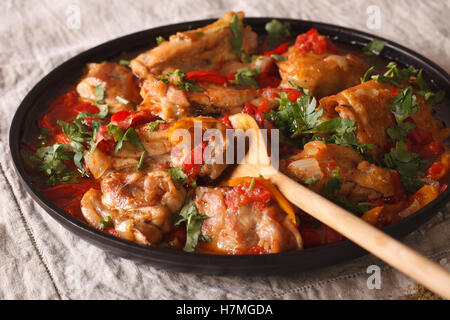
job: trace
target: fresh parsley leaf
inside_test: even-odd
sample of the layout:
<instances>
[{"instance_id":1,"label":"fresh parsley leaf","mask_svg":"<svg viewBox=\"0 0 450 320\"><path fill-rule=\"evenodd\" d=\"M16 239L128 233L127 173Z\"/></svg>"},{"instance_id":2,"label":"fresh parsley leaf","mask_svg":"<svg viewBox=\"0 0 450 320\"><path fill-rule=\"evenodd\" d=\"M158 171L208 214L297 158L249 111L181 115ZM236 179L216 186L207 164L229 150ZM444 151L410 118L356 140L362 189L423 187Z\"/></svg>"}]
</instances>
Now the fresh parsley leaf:
<instances>
[{"instance_id":1,"label":"fresh parsley leaf","mask_svg":"<svg viewBox=\"0 0 450 320\"><path fill-rule=\"evenodd\" d=\"M414 187L420 184L417 180L423 175L423 171L426 167L427 164L425 160L421 158L420 154L408 151L405 143L401 141L398 141L395 148L392 148L389 153L384 154L384 162L387 167L395 170L399 173L401 181L406 189L414 189Z\"/></svg>"},{"instance_id":2,"label":"fresh parsley leaf","mask_svg":"<svg viewBox=\"0 0 450 320\"><path fill-rule=\"evenodd\" d=\"M130 127L117 142L117 144L115 148L115 152L117 152L122 148L123 144L123 142L127 141L132 145L144 151L146 151L140 140L139 136L135 130L135 129Z\"/></svg>"},{"instance_id":3,"label":"fresh parsley leaf","mask_svg":"<svg viewBox=\"0 0 450 320\"><path fill-rule=\"evenodd\" d=\"M332 195L340 189L342 185L342 182L340 181L339 172L338 170L333 170L333 177L326 182L324 188L324 196L327 197L331 196Z\"/></svg>"},{"instance_id":4,"label":"fresh parsley leaf","mask_svg":"<svg viewBox=\"0 0 450 320\"><path fill-rule=\"evenodd\" d=\"M169 78L171 78L176 81L177 81L177 86L180 90L184 90L190 92L199 92L204 91L204 89L196 85L194 81L192 79L186 80L185 81L186 73L178 69L174 70L176 71L170 73L166 73L166 77L158 77L158 80L167 84L171 83Z\"/></svg>"},{"instance_id":5,"label":"fresh parsley leaf","mask_svg":"<svg viewBox=\"0 0 450 320\"><path fill-rule=\"evenodd\" d=\"M144 152L142 153L137 167L137 171L140 171L141 170L144 163L144 160L147 153L146 151L142 151Z\"/></svg>"},{"instance_id":6,"label":"fresh parsley leaf","mask_svg":"<svg viewBox=\"0 0 450 320\"><path fill-rule=\"evenodd\" d=\"M413 114L419 111L419 107L416 101L416 97L413 94L412 88L409 87L402 90L393 98L391 106L391 111L394 115L398 123L402 122Z\"/></svg>"},{"instance_id":7,"label":"fresh parsley leaf","mask_svg":"<svg viewBox=\"0 0 450 320\"><path fill-rule=\"evenodd\" d=\"M316 178L306 178L302 181L309 187L310 187L314 185L316 182L317 184L318 179Z\"/></svg>"},{"instance_id":8,"label":"fresh parsley leaf","mask_svg":"<svg viewBox=\"0 0 450 320\"><path fill-rule=\"evenodd\" d=\"M93 104L100 109L100 112L95 114L92 114L84 111L79 113L76 119L93 118L102 119L106 118L109 112L109 108L107 104L99 103L101 102L97 102Z\"/></svg>"},{"instance_id":9,"label":"fresh parsley leaf","mask_svg":"<svg viewBox=\"0 0 450 320\"><path fill-rule=\"evenodd\" d=\"M94 92L97 98L97 101L103 101L105 96L105 91L104 93L105 88L105 84L103 82L95 87L94 88Z\"/></svg>"},{"instance_id":10,"label":"fresh parsley leaf","mask_svg":"<svg viewBox=\"0 0 450 320\"><path fill-rule=\"evenodd\" d=\"M131 104L129 103L131 102L126 99L120 96L116 96L116 100L120 102L120 103L127 104Z\"/></svg>"},{"instance_id":11,"label":"fresh parsley leaf","mask_svg":"<svg viewBox=\"0 0 450 320\"><path fill-rule=\"evenodd\" d=\"M369 68L365 73L362 78L360 78L361 83L363 83L371 79L371 77L375 74L375 70L376 70L375 66L373 66Z\"/></svg>"},{"instance_id":12,"label":"fresh parsley leaf","mask_svg":"<svg viewBox=\"0 0 450 320\"><path fill-rule=\"evenodd\" d=\"M47 184L51 186L64 183L76 183L81 175L76 171L72 170L65 165L64 161L68 161L74 158L74 153L69 145L58 143L51 146L41 148L37 150L31 159L37 166L38 170L45 174L48 177Z\"/></svg>"},{"instance_id":13,"label":"fresh parsley leaf","mask_svg":"<svg viewBox=\"0 0 450 320\"><path fill-rule=\"evenodd\" d=\"M185 185L189 183L194 189L196 186L196 182L195 180L188 177L185 173L182 168L168 168L170 169L166 169L165 171L170 173L172 179L178 182L182 185Z\"/></svg>"},{"instance_id":14,"label":"fresh parsley leaf","mask_svg":"<svg viewBox=\"0 0 450 320\"><path fill-rule=\"evenodd\" d=\"M285 92L280 92L280 105L277 111L272 109L269 113L264 114L265 118L272 121L280 131L280 133L284 132L288 137L293 138L306 134L310 134L315 126L318 119L323 114L323 109L316 109L317 102L315 98L310 96L300 96L295 103L290 100Z\"/></svg>"},{"instance_id":15,"label":"fresh parsley leaf","mask_svg":"<svg viewBox=\"0 0 450 320\"><path fill-rule=\"evenodd\" d=\"M384 47L387 43L388 42L377 39L373 39L372 41L363 48L363 51L367 56L380 55Z\"/></svg>"},{"instance_id":16,"label":"fresh parsley leaf","mask_svg":"<svg viewBox=\"0 0 450 320\"><path fill-rule=\"evenodd\" d=\"M272 21L268 22L265 26L265 30L267 31L268 35L268 41L269 45L273 45L277 43L281 37L287 37L291 36L291 26L289 22L283 23L278 20L274 19Z\"/></svg>"},{"instance_id":17,"label":"fresh parsley leaf","mask_svg":"<svg viewBox=\"0 0 450 320\"><path fill-rule=\"evenodd\" d=\"M113 228L114 227L112 218L110 215L103 220L100 221L100 230L102 230L102 231L109 228Z\"/></svg>"},{"instance_id":18,"label":"fresh parsley leaf","mask_svg":"<svg viewBox=\"0 0 450 320\"><path fill-rule=\"evenodd\" d=\"M114 141L117 142L121 140L123 136L124 132L123 133L123 128L119 126L113 124L109 124L107 127L108 134L112 137L113 137Z\"/></svg>"},{"instance_id":19,"label":"fresh parsley leaf","mask_svg":"<svg viewBox=\"0 0 450 320\"><path fill-rule=\"evenodd\" d=\"M157 46L158 45L162 43L163 42L167 40L163 37L161 35L160 37L159 35L156 39Z\"/></svg>"},{"instance_id":20,"label":"fresh parsley leaf","mask_svg":"<svg viewBox=\"0 0 450 320\"><path fill-rule=\"evenodd\" d=\"M241 28L240 19L238 15L234 15L230 23L230 29L232 33L232 52L237 54L241 53L243 42L242 30Z\"/></svg>"},{"instance_id":21,"label":"fresh parsley leaf","mask_svg":"<svg viewBox=\"0 0 450 320\"><path fill-rule=\"evenodd\" d=\"M275 54L271 54L270 57L275 60L278 61L286 61L287 59L286 57L281 55Z\"/></svg>"},{"instance_id":22,"label":"fresh parsley leaf","mask_svg":"<svg viewBox=\"0 0 450 320\"><path fill-rule=\"evenodd\" d=\"M248 190L251 191L253 190L255 183L256 179L255 181L255 178L252 178L250 185Z\"/></svg>"},{"instance_id":23,"label":"fresh parsley leaf","mask_svg":"<svg viewBox=\"0 0 450 320\"><path fill-rule=\"evenodd\" d=\"M295 83L296 82L292 80L288 80L289 83L292 87L298 91L303 93L303 94L311 96L312 95L310 91L307 89L301 87Z\"/></svg>"},{"instance_id":24,"label":"fresh parsley leaf","mask_svg":"<svg viewBox=\"0 0 450 320\"><path fill-rule=\"evenodd\" d=\"M395 141L404 141L407 137L410 131L415 128L415 124L411 122L400 122L397 127L390 127L386 129L387 134Z\"/></svg>"},{"instance_id":25,"label":"fresh parsley leaf","mask_svg":"<svg viewBox=\"0 0 450 320\"><path fill-rule=\"evenodd\" d=\"M254 69L251 69L251 70L247 67L245 67L238 69L235 75L235 81L239 84L249 86L253 86L258 87L258 83L255 79L255 77L259 76L260 72L260 68L259 66Z\"/></svg>"},{"instance_id":26,"label":"fresh parsley leaf","mask_svg":"<svg viewBox=\"0 0 450 320\"><path fill-rule=\"evenodd\" d=\"M128 60L121 59L119 62L120 65L128 67L130 65L130 61Z\"/></svg>"},{"instance_id":27,"label":"fresh parsley leaf","mask_svg":"<svg viewBox=\"0 0 450 320\"><path fill-rule=\"evenodd\" d=\"M158 129L160 123L161 124L166 123L166 121L162 120L156 120L148 124L147 129L150 131L154 131Z\"/></svg>"},{"instance_id":28,"label":"fresh parsley leaf","mask_svg":"<svg viewBox=\"0 0 450 320\"><path fill-rule=\"evenodd\" d=\"M195 249L199 240L202 224L202 220L209 218L208 216L202 215L197 210L194 199L190 195L187 199L184 205L179 214L175 216L175 226L179 226L182 222L186 222L186 242L185 246L183 250L187 252L194 252Z\"/></svg>"},{"instance_id":29,"label":"fresh parsley leaf","mask_svg":"<svg viewBox=\"0 0 450 320\"><path fill-rule=\"evenodd\" d=\"M212 239L210 236L202 234L200 234L198 240L198 241L203 242L209 243L213 240Z\"/></svg>"}]
</instances>

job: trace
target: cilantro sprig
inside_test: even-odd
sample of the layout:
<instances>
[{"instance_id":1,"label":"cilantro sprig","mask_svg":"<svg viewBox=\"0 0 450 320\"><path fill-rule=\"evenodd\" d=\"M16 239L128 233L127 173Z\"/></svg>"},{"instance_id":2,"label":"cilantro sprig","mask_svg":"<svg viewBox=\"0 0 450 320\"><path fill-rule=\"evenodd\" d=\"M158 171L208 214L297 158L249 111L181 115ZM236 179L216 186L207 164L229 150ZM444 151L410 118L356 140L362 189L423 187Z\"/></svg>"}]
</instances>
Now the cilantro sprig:
<instances>
[{"instance_id":1,"label":"cilantro sprig","mask_svg":"<svg viewBox=\"0 0 450 320\"><path fill-rule=\"evenodd\" d=\"M419 179L423 175L423 171L426 167L427 163L420 155L420 154L408 151L405 143L401 141L398 141L395 148L392 148L389 153L384 154L384 163L388 168L396 170L400 174L400 179L404 187L408 190L416 190L425 184Z\"/></svg>"},{"instance_id":2,"label":"cilantro sprig","mask_svg":"<svg viewBox=\"0 0 450 320\"><path fill-rule=\"evenodd\" d=\"M190 195L187 199L184 205L179 214L175 215L174 219L175 223L174 224L177 228L182 222L186 222L186 242L185 246L183 250L187 252L194 252L195 249L199 240L201 240L201 229L203 220L209 218L208 216L202 215L197 210L194 199ZM210 241L210 239L207 235L203 240Z\"/></svg>"},{"instance_id":3,"label":"cilantro sprig","mask_svg":"<svg viewBox=\"0 0 450 320\"><path fill-rule=\"evenodd\" d=\"M200 92L205 90L201 87L197 86L195 82L191 79L185 81L186 73L180 70L181 69L176 69L175 71L168 73L166 73L165 77L163 76L158 77L158 80L168 84L170 83L170 78L174 79L176 80L178 89L183 90L190 92Z\"/></svg>"},{"instance_id":4,"label":"cilantro sprig","mask_svg":"<svg viewBox=\"0 0 450 320\"><path fill-rule=\"evenodd\" d=\"M283 23L278 20L274 19L272 21L268 22L265 26L265 30L267 31L268 35L267 39L270 46L274 45L282 38L291 36L291 25L289 22Z\"/></svg>"},{"instance_id":5,"label":"cilantro sprig","mask_svg":"<svg viewBox=\"0 0 450 320\"><path fill-rule=\"evenodd\" d=\"M366 45L363 49L363 51L367 56L380 55L382 51L387 43L386 41L381 40L377 39L373 39L371 42Z\"/></svg>"},{"instance_id":6,"label":"cilantro sprig","mask_svg":"<svg viewBox=\"0 0 450 320\"><path fill-rule=\"evenodd\" d=\"M235 80L239 85L253 86L258 88L258 84L256 80L255 81L255 77L258 77L261 71L259 66L254 69L250 69L247 67L245 67L238 69L235 75Z\"/></svg>"},{"instance_id":7,"label":"cilantro sprig","mask_svg":"<svg viewBox=\"0 0 450 320\"><path fill-rule=\"evenodd\" d=\"M316 109L317 102L315 98L311 96L300 96L294 103L290 100L285 92L281 92L279 100L280 104L278 110L276 111L272 109L269 113L264 114L265 118L272 121L287 137L293 138L307 134L312 134L312 130L315 126L318 119L323 113L323 109Z\"/></svg>"},{"instance_id":8,"label":"cilantro sprig","mask_svg":"<svg viewBox=\"0 0 450 320\"><path fill-rule=\"evenodd\" d=\"M184 171L182 168L170 168L165 170L165 171L170 173L172 179L178 182L182 185L187 185L189 184L192 188L196 188L197 184L195 179L190 178Z\"/></svg>"}]
</instances>

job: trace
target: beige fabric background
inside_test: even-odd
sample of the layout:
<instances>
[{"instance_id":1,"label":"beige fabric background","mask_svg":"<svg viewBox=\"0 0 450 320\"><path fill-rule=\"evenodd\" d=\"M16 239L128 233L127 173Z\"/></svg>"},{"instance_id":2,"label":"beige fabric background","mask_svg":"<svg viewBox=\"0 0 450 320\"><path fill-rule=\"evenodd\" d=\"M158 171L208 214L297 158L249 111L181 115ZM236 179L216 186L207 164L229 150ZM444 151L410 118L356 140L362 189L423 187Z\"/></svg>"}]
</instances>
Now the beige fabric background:
<instances>
[{"instance_id":1,"label":"beige fabric background","mask_svg":"<svg viewBox=\"0 0 450 320\"><path fill-rule=\"evenodd\" d=\"M311 272L288 276L254 277L225 277L203 276L168 272L111 255L89 244L65 230L32 201L19 182L10 159L8 144L8 132L11 119L19 103L30 89L47 73L67 59L84 50L111 39L137 31L162 25L190 20L217 17L230 10L245 10L248 16L272 16L307 19L331 23L370 32L394 40L423 54L450 71L449 1L375 1L348 0L322 1L281 0L275 1L212 1L190 0L155 1L123 0L95 1L65 0L23 1L1 0L0 5L0 209L0 299L252 299L341 299L350 298L373 299L392 299L402 295L412 281L369 255L348 263ZM406 238L406 243L449 268L450 264L450 210L446 210L420 229ZM368 290L366 283L368 275L365 270L373 263L382 267L382 281L380 290ZM381 29L369 30L366 25L367 17L366 10L369 5L378 5L381 11ZM78 30L69 29L68 8L71 4L79 7L81 14L81 26Z\"/></svg>"}]
</instances>

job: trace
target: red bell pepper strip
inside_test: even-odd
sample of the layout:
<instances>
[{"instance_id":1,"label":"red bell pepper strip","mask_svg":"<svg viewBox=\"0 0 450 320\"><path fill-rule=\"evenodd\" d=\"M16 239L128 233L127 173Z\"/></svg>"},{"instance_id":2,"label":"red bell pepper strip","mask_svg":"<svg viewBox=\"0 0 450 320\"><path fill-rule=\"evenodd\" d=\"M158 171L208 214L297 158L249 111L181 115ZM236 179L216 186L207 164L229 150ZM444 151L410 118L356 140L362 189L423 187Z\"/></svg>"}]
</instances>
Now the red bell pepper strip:
<instances>
[{"instance_id":1,"label":"red bell pepper strip","mask_svg":"<svg viewBox=\"0 0 450 320\"><path fill-rule=\"evenodd\" d=\"M191 80L209 82L219 84L226 84L228 81L227 77L223 76L220 74L216 72L210 71L191 71L193 72L188 72L186 75L185 80Z\"/></svg>"},{"instance_id":2,"label":"red bell pepper strip","mask_svg":"<svg viewBox=\"0 0 450 320\"><path fill-rule=\"evenodd\" d=\"M269 56L269 57L273 54L281 55L282 53L286 52L288 47L290 44L290 42L285 42L275 49L264 53L264 56Z\"/></svg>"}]
</instances>

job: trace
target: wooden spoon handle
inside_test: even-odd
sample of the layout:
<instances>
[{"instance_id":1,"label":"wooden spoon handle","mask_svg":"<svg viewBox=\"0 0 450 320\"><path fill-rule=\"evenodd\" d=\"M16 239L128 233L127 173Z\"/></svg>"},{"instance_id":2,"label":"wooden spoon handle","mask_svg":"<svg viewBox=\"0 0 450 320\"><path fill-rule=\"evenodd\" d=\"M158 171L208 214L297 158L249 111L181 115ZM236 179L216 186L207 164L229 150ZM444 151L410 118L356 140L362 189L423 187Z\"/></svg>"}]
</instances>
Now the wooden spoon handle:
<instances>
[{"instance_id":1,"label":"wooden spoon handle","mask_svg":"<svg viewBox=\"0 0 450 320\"><path fill-rule=\"evenodd\" d=\"M337 205L316 193L301 185L279 172L273 175L269 178L279 189L286 197L291 202L320 221L329 226L344 236L428 288L444 298L450 299L450 273L438 264L432 261L396 240Z\"/></svg>"}]
</instances>

